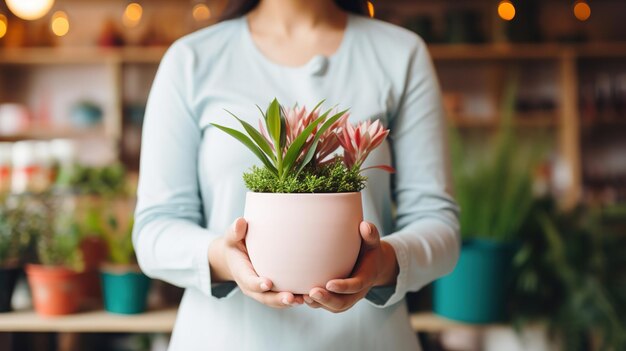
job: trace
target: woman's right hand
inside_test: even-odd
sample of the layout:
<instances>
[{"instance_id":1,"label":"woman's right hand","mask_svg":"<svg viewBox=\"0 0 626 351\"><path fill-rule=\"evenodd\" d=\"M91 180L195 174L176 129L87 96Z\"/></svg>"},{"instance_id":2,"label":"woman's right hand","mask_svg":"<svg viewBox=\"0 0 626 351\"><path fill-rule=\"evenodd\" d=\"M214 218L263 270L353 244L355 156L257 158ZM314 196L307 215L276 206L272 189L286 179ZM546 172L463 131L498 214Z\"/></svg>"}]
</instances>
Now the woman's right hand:
<instances>
[{"instance_id":1,"label":"woman's right hand","mask_svg":"<svg viewBox=\"0 0 626 351\"><path fill-rule=\"evenodd\" d=\"M209 247L209 263L211 271L212 282L235 281L240 289L245 295L271 307L282 308L303 304L303 297L300 295L296 296L289 292L271 292L272 284L271 280L258 276L253 267L250 261L245 243L245 238L247 231L247 223L244 218L238 218L232 225L227 233L223 236L214 240Z\"/></svg>"}]
</instances>

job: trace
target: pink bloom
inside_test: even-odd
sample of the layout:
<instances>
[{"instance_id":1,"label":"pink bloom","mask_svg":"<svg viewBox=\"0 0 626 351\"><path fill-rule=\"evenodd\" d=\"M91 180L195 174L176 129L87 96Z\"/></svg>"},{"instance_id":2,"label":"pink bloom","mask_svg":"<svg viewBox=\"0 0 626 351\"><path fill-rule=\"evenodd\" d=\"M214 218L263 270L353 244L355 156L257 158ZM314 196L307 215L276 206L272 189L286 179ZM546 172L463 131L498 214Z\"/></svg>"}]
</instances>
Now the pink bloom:
<instances>
[{"instance_id":1,"label":"pink bloom","mask_svg":"<svg viewBox=\"0 0 626 351\"><path fill-rule=\"evenodd\" d=\"M365 160L374 149L381 145L389 133L389 130L385 129L378 119L372 123L370 120L361 122L355 126L347 123L342 131L339 141L344 150L344 162L348 168L356 167L360 168Z\"/></svg>"}]
</instances>

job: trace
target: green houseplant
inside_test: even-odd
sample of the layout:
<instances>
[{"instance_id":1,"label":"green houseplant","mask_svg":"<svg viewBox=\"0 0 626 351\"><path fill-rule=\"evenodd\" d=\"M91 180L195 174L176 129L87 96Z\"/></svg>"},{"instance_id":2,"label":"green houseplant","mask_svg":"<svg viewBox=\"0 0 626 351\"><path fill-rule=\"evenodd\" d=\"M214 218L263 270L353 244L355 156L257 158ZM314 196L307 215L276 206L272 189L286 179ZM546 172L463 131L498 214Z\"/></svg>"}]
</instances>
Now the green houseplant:
<instances>
[{"instance_id":1,"label":"green houseplant","mask_svg":"<svg viewBox=\"0 0 626 351\"><path fill-rule=\"evenodd\" d=\"M363 163L369 154L384 141L389 131L378 121L364 121L356 125L349 124L347 111L334 113L332 109L321 112L322 101L309 111L304 107L285 108L275 98L265 111L260 110L262 116L257 130L246 120L231 114L241 125L246 133L218 124L213 125L236 139L253 152L261 163L244 174L244 182L251 191L247 193L244 217L248 223L246 246L252 265L259 274L272 280L272 290L302 294L317 286L324 286L330 279L346 277L354 267L361 244L359 225L363 218L360 190L364 189L366 178L361 175ZM374 166L385 170L392 171L389 166ZM336 155L340 146L343 150L343 155ZM319 257L328 258L320 262Z\"/></svg>"},{"instance_id":2,"label":"green houseplant","mask_svg":"<svg viewBox=\"0 0 626 351\"><path fill-rule=\"evenodd\" d=\"M513 322L520 327L538 321L546 323L554 337L558 337L564 349L573 351L592 350L626 350L626 248L626 238L608 225L607 213L603 210L580 207L566 212L559 211L552 199L544 199L533 208L533 219L514 261L514 283L511 297ZM622 226L626 218L622 213Z\"/></svg>"},{"instance_id":3,"label":"green houseplant","mask_svg":"<svg viewBox=\"0 0 626 351\"><path fill-rule=\"evenodd\" d=\"M7 312L11 310L11 300L17 279L21 271L24 256L31 243L32 239L38 228L37 218L29 215L25 201L17 197L12 197L8 199L2 199L2 204L0 207L0 312Z\"/></svg>"},{"instance_id":4,"label":"green houseplant","mask_svg":"<svg viewBox=\"0 0 626 351\"><path fill-rule=\"evenodd\" d=\"M434 308L436 313L450 318L472 323L486 323L504 320L506 310L506 292L511 273L511 262L516 249L515 241L528 219L534 200L532 192L532 178L531 173L537 152L523 147L516 140L512 126L515 90L513 83L506 93L501 123L493 143L477 158L468 157L467 150L459 135L452 133L453 175L457 201L461 208L460 222L463 241L460 258L455 271L435 282L434 299Z\"/></svg>"},{"instance_id":5,"label":"green houseplant","mask_svg":"<svg viewBox=\"0 0 626 351\"><path fill-rule=\"evenodd\" d=\"M37 263L26 265L26 272L29 284L31 288L35 310L41 315L48 316L68 314L76 311L80 305L83 291L80 279L80 273L83 268L83 262L82 253L79 248L80 242L79 228L75 218L75 208L76 204L73 198L48 195L40 197L37 203L31 203L32 211L32 216L38 216L42 224L37 233L36 242L36 249Z\"/></svg>"},{"instance_id":6,"label":"green houseplant","mask_svg":"<svg viewBox=\"0 0 626 351\"><path fill-rule=\"evenodd\" d=\"M80 240L80 246L84 259L85 270L82 275L85 297L91 304L96 305L101 303L102 292L100 274L100 266L107 258L107 245L102 236L108 221L107 215L110 211L110 206L116 203L118 198L127 199L128 193L125 168L120 164L115 164L99 167L89 167L78 165L74 165L69 175L65 177L63 186L67 189L68 193L75 197L78 203L76 215L79 224Z\"/></svg>"},{"instance_id":7,"label":"green houseplant","mask_svg":"<svg viewBox=\"0 0 626 351\"><path fill-rule=\"evenodd\" d=\"M101 234L107 245L108 258L100 267L105 310L112 313L125 314L134 314L144 312L146 308L147 297L151 283L150 279L142 273L137 263L132 241L132 210L135 202L124 198L118 198L108 204L109 209L106 213L106 223Z\"/></svg>"}]
</instances>

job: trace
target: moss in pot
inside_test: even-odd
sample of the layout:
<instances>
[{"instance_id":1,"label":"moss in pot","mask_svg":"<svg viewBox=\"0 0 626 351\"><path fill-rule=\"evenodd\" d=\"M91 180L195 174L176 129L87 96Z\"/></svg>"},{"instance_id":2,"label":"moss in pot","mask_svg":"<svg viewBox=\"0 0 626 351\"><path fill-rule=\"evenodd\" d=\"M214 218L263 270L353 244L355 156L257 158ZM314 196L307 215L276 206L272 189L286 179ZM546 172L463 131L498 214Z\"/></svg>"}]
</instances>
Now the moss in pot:
<instances>
[{"instance_id":1,"label":"moss in pot","mask_svg":"<svg viewBox=\"0 0 626 351\"><path fill-rule=\"evenodd\" d=\"M384 141L388 132L379 121L366 121L355 125L349 124L347 111L335 113L331 109L321 113L322 101L310 111L303 107L284 108L275 98L261 117L258 130L237 116L232 115L242 126L247 134L221 125L212 124L240 141L258 157L264 167L253 166L242 178L251 191L247 193L244 216L247 222L246 247L251 262L257 274L271 279L273 291L287 291L297 294L307 294L313 287L324 286L329 280L348 277L355 265L361 245L359 226L363 219L363 214L360 191L365 187L366 177L361 175L363 163L369 154ZM390 166L369 167L394 172ZM342 155L336 155L341 146Z\"/></svg>"}]
</instances>

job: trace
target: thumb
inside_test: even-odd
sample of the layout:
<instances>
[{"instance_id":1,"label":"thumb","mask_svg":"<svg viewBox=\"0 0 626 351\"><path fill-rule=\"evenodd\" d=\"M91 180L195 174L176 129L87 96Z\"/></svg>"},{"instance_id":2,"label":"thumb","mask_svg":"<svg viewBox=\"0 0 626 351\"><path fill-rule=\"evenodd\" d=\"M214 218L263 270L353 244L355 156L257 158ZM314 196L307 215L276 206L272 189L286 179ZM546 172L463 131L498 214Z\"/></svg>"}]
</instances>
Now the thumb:
<instances>
[{"instance_id":1,"label":"thumb","mask_svg":"<svg viewBox=\"0 0 626 351\"><path fill-rule=\"evenodd\" d=\"M240 241L244 240L247 230L247 223L244 218L240 217L235 220L231 226L226 236L226 239L229 244L234 244Z\"/></svg>"},{"instance_id":2,"label":"thumb","mask_svg":"<svg viewBox=\"0 0 626 351\"><path fill-rule=\"evenodd\" d=\"M364 247L368 249L372 249L378 247L380 244L380 238L378 230L375 225L371 223L362 221L359 228L363 242Z\"/></svg>"}]
</instances>

